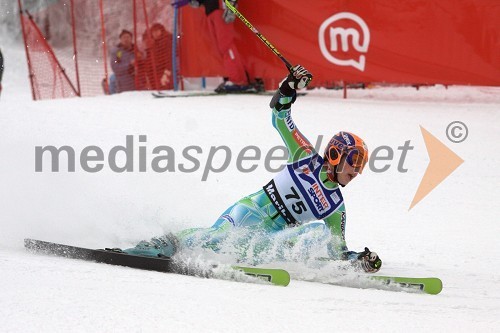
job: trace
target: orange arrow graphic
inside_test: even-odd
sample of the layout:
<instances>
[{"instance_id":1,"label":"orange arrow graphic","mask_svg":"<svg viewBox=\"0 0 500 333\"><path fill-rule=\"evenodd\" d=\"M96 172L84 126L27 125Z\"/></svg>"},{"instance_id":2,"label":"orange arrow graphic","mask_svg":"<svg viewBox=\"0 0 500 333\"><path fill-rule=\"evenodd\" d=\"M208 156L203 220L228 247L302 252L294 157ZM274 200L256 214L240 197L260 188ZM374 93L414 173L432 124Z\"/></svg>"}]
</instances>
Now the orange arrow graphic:
<instances>
[{"instance_id":1,"label":"orange arrow graphic","mask_svg":"<svg viewBox=\"0 0 500 333\"><path fill-rule=\"evenodd\" d=\"M459 166L465 161L463 160L429 132L420 126L430 160L429 164L419 185L409 209L410 210L417 204L435 188Z\"/></svg>"}]
</instances>

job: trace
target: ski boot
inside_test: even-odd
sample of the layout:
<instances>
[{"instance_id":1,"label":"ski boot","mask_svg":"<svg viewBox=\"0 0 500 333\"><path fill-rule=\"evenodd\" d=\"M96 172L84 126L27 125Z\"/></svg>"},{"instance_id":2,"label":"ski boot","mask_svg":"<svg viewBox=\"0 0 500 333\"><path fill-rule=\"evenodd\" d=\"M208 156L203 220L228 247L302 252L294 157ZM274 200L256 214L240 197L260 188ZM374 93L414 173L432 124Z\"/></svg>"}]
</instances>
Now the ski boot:
<instances>
[{"instance_id":1,"label":"ski boot","mask_svg":"<svg viewBox=\"0 0 500 333\"><path fill-rule=\"evenodd\" d=\"M253 85L241 85L235 84L225 78L223 83L220 84L214 91L219 94L239 94L252 93L256 93L257 91Z\"/></svg>"},{"instance_id":2,"label":"ski boot","mask_svg":"<svg viewBox=\"0 0 500 333\"><path fill-rule=\"evenodd\" d=\"M261 93L265 92L265 85L263 79L259 78L255 78L255 80L252 84L257 93Z\"/></svg>"},{"instance_id":3,"label":"ski boot","mask_svg":"<svg viewBox=\"0 0 500 333\"><path fill-rule=\"evenodd\" d=\"M158 238L153 238L149 241L142 241L138 243L135 247L123 250L123 252L133 255L138 255L152 257L171 257L177 252L178 248L178 241L176 237L172 234L168 234Z\"/></svg>"}]
</instances>

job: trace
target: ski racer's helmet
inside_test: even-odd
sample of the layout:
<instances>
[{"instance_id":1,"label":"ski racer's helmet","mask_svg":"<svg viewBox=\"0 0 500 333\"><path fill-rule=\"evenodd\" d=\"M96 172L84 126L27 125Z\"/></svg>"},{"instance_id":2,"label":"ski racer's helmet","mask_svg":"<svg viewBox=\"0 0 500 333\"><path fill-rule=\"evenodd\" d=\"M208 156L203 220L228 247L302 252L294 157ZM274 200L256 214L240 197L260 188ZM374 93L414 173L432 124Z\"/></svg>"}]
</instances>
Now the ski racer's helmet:
<instances>
[{"instance_id":1,"label":"ski racer's helmet","mask_svg":"<svg viewBox=\"0 0 500 333\"><path fill-rule=\"evenodd\" d=\"M361 173L368 160L368 149L363 140L353 133L342 131L333 136L329 142L325 150L325 160L327 163L327 173L328 177L331 181L336 182L336 174L337 168L340 163L342 156L346 155L345 161L359 173Z\"/></svg>"}]
</instances>

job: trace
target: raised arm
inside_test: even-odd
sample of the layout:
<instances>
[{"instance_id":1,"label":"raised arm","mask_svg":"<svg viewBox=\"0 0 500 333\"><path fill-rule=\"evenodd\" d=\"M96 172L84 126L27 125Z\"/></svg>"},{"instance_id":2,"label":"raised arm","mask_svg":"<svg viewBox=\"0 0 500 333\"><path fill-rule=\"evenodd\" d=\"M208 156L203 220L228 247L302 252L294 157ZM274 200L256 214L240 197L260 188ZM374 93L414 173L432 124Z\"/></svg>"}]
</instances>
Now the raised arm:
<instances>
[{"instance_id":1,"label":"raised arm","mask_svg":"<svg viewBox=\"0 0 500 333\"><path fill-rule=\"evenodd\" d=\"M293 68L293 73L289 74L273 97L270 103L272 110L272 120L273 126L277 129L285 144L289 154L288 163L294 162L309 155L316 153L311 144L303 134L299 130L293 120L291 114L291 106L294 102L296 98L296 89L304 88L312 78L311 74L301 66L298 65Z\"/></svg>"}]
</instances>

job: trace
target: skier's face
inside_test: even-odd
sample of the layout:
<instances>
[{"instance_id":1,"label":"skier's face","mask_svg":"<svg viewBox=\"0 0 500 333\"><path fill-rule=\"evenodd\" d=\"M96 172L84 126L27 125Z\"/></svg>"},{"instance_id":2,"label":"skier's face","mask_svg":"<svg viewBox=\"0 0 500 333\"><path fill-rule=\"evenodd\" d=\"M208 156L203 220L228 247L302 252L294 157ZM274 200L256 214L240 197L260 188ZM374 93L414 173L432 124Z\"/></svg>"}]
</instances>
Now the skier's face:
<instances>
[{"instance_id":1,"label":"skier's face","mask_svg":"<svg viewBox=\"0 0 500 333\"><path fill-rule=\"evenodd\" d=\"M357 176L359 172L359 168L355 168L347 163L346 162L346 155L344 155L341 160L337 168L336 173L337 171L336 177L339 184L345 186L353 179Z\"/></svg>"}]
</instances>

